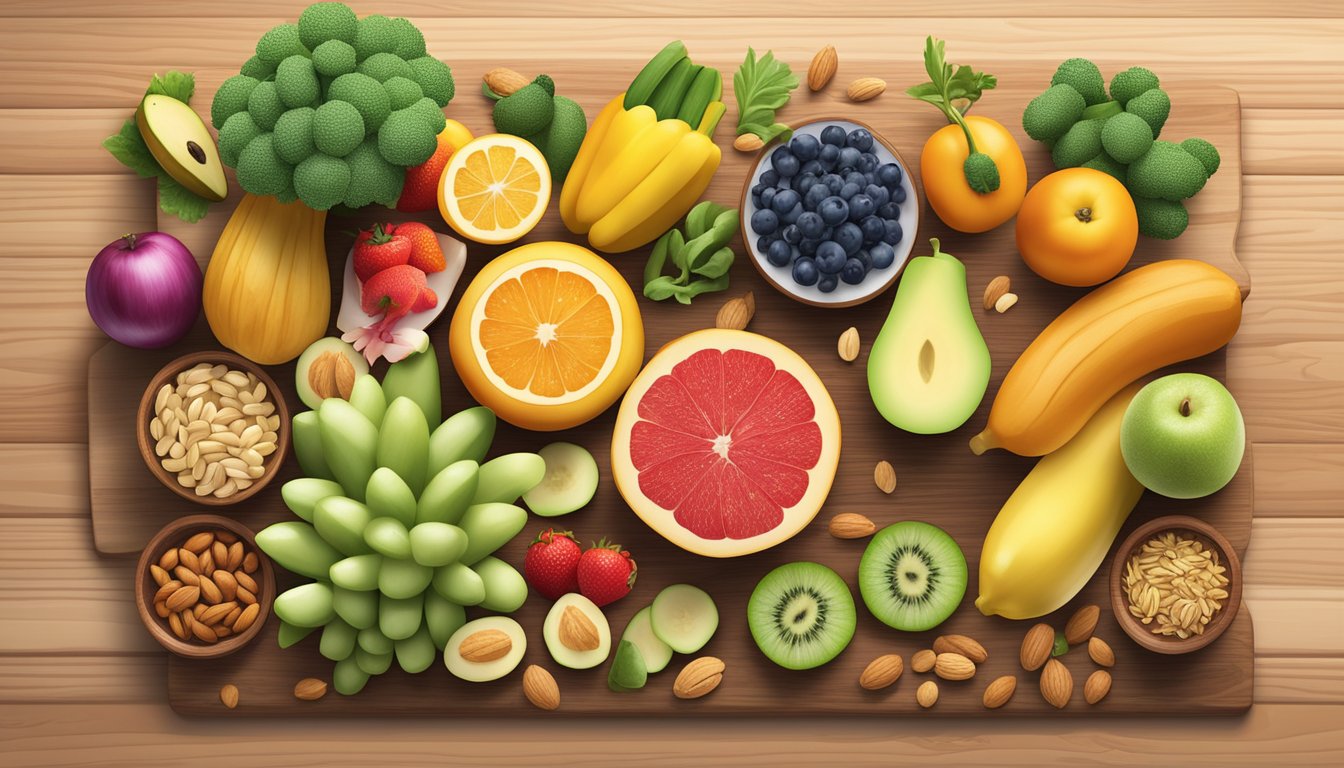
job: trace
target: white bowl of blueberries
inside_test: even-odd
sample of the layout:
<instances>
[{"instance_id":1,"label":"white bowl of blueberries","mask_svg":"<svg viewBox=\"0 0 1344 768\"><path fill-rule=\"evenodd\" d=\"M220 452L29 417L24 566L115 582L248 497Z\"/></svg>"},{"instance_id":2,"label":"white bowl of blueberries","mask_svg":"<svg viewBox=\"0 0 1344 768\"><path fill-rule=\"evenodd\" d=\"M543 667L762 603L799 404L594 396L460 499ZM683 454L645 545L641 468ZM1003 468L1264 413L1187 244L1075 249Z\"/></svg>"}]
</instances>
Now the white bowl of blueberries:
<instances>
[{"instance_id":1,"label":"white bowl of blueberries","mask_svg":"<svg viewBox=\"0 0 1344 768\"><path fill-rule=\"evenodd\" d=\"M761 274L780 291L807 304L838 307L851 306L871 299L892 285L910 256L917 231L919 208L909 171L895 150L868 127L855 121L827 119L805 124L795 129L791 139L763 152L745 185L741 205L744 242Z\"/></svg>"}]
</instances>

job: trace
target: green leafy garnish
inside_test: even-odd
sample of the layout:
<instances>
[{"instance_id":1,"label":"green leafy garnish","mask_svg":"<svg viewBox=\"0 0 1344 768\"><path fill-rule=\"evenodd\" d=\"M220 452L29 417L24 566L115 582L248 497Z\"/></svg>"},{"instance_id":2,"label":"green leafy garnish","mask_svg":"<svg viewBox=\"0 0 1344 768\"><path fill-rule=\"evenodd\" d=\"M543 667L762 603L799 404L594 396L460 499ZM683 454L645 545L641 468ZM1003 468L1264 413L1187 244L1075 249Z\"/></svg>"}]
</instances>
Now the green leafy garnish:
<instances>
[{"instance_id":1,"label":"green leafy garnish","mask_svg":"<svg viewBox=\"0 0 1344 768\"><path fill-rule=\"evenodd\" d=\"M188 104L194 93L194 76L190 73L185 73L177 71L170 71L162 76L154 74L145 95L163 95Z\"/></svg>"},{"instance_id":2,"label":"green leafy garnish","mask_svg":"<svg viewBox=\"0 0 1344 768\"><path fill-rule=\"evenodd\" d=\"M1057 631L1054 640L1051 652L1051 657L1057 657L1065 655L1069 650L1069 645L1063 632Z\"/></svg>"},{"instance_id":3,"label":"green leafy garnish","mask_svg":"<svg viewBox=\"0 0 1344 768\"><path fill-rule=\"evenodd\" d=\"M942 111L950 122L961 127L966 137L969 153L963 169L968 184L976 193L987 194L998 189L1000 182L998 170L992 158L978 151L964 116L984 92L995 87L998 81L993 75L973 71L970 66L955 67L945 61L945 42L930 37L926 38L925 67L932 81L906 89L909 96L935 105Z\"/></svg>"},{"instance_id":4,"label":"green leafy garnish","mask_svg":"<svg viewBox=\"0 0 1344 768\"><path fill-rule=\"evenodd\" d=\"M692 299L700 294L725 290L729 283L728 271L734 260L734 253L727 245L739 227L738 211L705 200L695 206L686 216L684 232L673 227L656 242L644 271L644 295L651 300L660 301L672 298L683 304L690 304ZM669 261L676 274L670 275L663 274Z\"/></svg>"},{"instance_id":5,"label":"green leafy garnish","mask_svg":"<svg viewBox=\"0 0 1344 768\"><path fill-rule=\"evenodd\" d=\"M776 60L769 51L758 61L753 49L749 47L746 58L734 75L734 87L738 108L738 120L737 135L753 133L767 143L779 136L786 141L792 133L788 126L775 122L775 112L788 102L791 91L798 87L799 81L786 63Z\"/></svg>"}]
</instances>

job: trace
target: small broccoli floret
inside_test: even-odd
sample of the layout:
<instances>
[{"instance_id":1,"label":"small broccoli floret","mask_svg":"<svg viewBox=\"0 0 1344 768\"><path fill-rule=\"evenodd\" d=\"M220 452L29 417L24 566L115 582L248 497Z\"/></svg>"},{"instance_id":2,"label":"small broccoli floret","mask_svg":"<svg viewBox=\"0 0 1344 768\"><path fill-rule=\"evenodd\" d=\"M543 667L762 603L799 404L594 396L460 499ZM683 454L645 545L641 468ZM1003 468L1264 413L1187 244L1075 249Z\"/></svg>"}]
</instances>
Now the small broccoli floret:
<instances>
[{"instance_id":1,"label":"small broccoli floret","mask_svg":"<svg viewBox=\"0 0 1344 768\"><path fill-rule=\"evenodd\" d=\"M362 116L354 106L345 101L328 101L317 109L314 124L314 139L318 150L327 155L338 158L345 157L364 140L365 132Z\"/></svg>"},{"instance_id":2,"label":"small broccoli floret","mask_svg":"<svg viewBox=\"0 0 1344 768\"><path fill-rule=\"evenodd\" d=\"M226 120L231 116L247 109L248 98L259 81L252 77L240 74L229 78L222 83L216 92L211 107L211 121L216 129L220 129Z\"/></svg>"},{"instance_id":3,"label":"small broccoli floret","mask_svg":"<svg viewBox=\"0 0 1344 768\"><path fill-rule=\"evenodd\" d=\"M297 25L290 23L278 25L267 32L259 40L256 47L256 54L262 61L278 66L280 62L292 55L301 55L306 56L310 53L304 46L300 39Z\"/></svg>"},{"instance_id":4,"label":"small broccoli floret","mask_svg":"<svg viewBox=\"0 0 1344 768\"><path fill-rule=\"evenodd\" d=\"M1081 167L1088 168L1101 171L1111 176L1124 185L1127 178L1127 167L1117 161L1106 153L1102 153L1083 164Z\"/></svg>"},{"instance_id":5,"label":"small broccoli floret","mask_svg":"<svg viewBox=\"0 0 1344 768\"><path fill-rule=\"evenodd\" d=\"M314 140L314 121L315 109L305 106L286 111L276 122L273 133L273 145L277 155L286 163L296 165L315 152L316 146Z\"/></svg>"},{"instance_id":6,"label":"small broccoli floret","mask_svg":"<svg viewBox=\"0 0 1344 768\"><path fill-rule=\"evenodd\" d=\"M384 159L395 165L406 167L419 165L429 159L437 148L436 132L431 130L418 110L408 108L392 113L378 130L378 149Z\"/></svg>"},{"instance_id":7,"label":"small broccoli floret","mask_svg":"<svg viewBox=\"0 0 1344 768\"><path fill-rule=\"evenodd\" d=\"M313 62L305 56L296 55L288 57L278 65L275 82L277 93L284 104L291 109L303 106L311 106L317 104L320 98L320 88Z\"/></svg>"},{"instance_id":8,"label":"small broccoli floret","mask_svg":"<svg viewBox=\"0 0 1344 768\"><path fill-rule=\"evenodd\" d=\"M351 171L344 160L317 153L310 156L296 166L293 175L293 183L295 191L304 204L316 210L325 210L342 201L346 196L351 180Z\"/></svg>"},{"instance_id":9,"label":"small broccoli floret","mask_svg":"<svg viewBox=\"0 0 1344 768\"><path fill-rule=\"evenodd\" d=\"M541 131L552 121L554 108L553 95L554 85L549 77L542 75L530 83L496 102L493 108L493 122L499 132L520 136L529 136Z\"/></svg>"},{"instance_id":10,"label":"small broccoli floret","mask_svg":"<svg viewBox=\"0 0 1344 768\"><path fill-rule=\"evenodd\" d=\"M1052 150L1052 158L1056 168L1060 169L1080 166L1102 152L1101 136L1102 120L1085 120L1074 124L1056 143Z\"/></svg>"},{"instance_id":11,"label":"small broccoli floret","mask_svg":"<svg viewBox=\"0 0 1344 768\"><path fill-rule=\"evenodd\" d=\"M1149 90L1159 88L1159 79L1153 72L1145 68L1135 66L1117 73L1112 79L1110 85L1111 97L1122 104L1126 104L1132 99Z\"/></svg>"},{"instance_id":12,"label":"small broccoli floret","mask_svg":"<svg viewBox=\"0 0 1344 768\"><path fill-rule=\"evenodd\" d=\"M314 49L312 59L316 71L321 75L332 78L355 71L356 67L356 55L353 46L343 40L329 40L320 44Z\"/></svg>"},{"instance_id":13,"label":"small broccoli floret","mask_svg":"<svg viewBox=\"0 0 1344 768\"><path fill-rule=\"evenodd\" d=\"M1087 105L1097 104L1107 100L1104 80L1097 65L1089 60L1081 58L1071 58L1060 64L1051 80L1051 85L1066 84L1072 86L1084 99Z\"/></svg>"},{"instance_id":14,"label":"small broccoli floret","mask_svg":"<svg viewBox=\"0 0 1344 768\"><path fill-rule=\"evenodd\" d=\"M264 61L259 57L254 55L247 60L243 65L240 71L241 74L251 77L259 81L263 81L274 77L277 63L273 63Z\"/></svg>"},{"instance_id":15,"label":"small broccoli floret","mask_svg":"<svg viewBox=\"0 0 1344 768\"><path fill-rule=\"evenodd\" d=\"M318 46L325 42L335 40L351 43L355 40L358 19L353 10L344 4L337 2L319 2L308 6L300 15L297 24L300 41L315 53Z\"/></svg>"},{"instance_id":16,"label":"small broccoli floret","mask_svg":"<svg viewBox=\"0 0 1344 768\"><path fill-rule=\"evenodd\" d=\"M408 61L426 55L426 43L422 32L406 18L394 18L393 23L398 33L397 46L393 52L399 57Z\"/></svg>"},{"instance_id":17,"label":"small broccoli floret","mask_svg":"<svg viewBox=\"0 0 1344 768\"><path fill-rule=\"evenodd\" d=\"M575 102L563 96L555 96L554 101L554 116L549 126L542 132L526 138L540 149L545 156L553 180L556 184L563 182L576 157L587 130L587 118L581 107Z\"/></svg>"},{"instance_id":18,"label":"small broccoli floret","mask_svg":"<svg viewBox=\"0 0 1344 768\"><path fill-rule=\"evenodd\" d=\"M388 163L379 153L376 137L370 137L353 150L345 159L352 177L359 182L350 185L343 202L349 208L360 208L373 202L393 207L400 195L405 176L405 169Z\"/></svg>"},{"instance_id":19,"label":"small broccoli floret","mask_svg":"<svg viewBox=\"0 0 1344 768\"><path fill-rule=\"evenodd\" d=\"M423 97L405 109L419 115L428 127L432 134L436 135L443 130L446 125L446 118L442 109L433 100L426 97Z\"/></svg>"},{"instance_id":20,"label":"small broccoli floret","mask_svg":"<svg viewBox=\"0 0 1344 768\"><path fill-rule=\"evenodd\" d=\"M383 83L384 87L388 94L390 105L393 110L402 109L412 105L423 97L423 93L418 84L412 80L404 77L391 77Z\"/></svg>"},{"instance_id":21,"label":"small broccoli floret","mask_svg":"<svg viewBox=\"0 0 1344 768\"><path fill-rule=\"evenodd\" d=\"M393 77L399 77L410 78L413 73L409 65L402 59L391 53L375 53L362 61L358 66L356 71L363 73L382 83Z\"/></svg>"},{"instance_id":22,"label":"small broccoli floret","mask_svg":"<svg viewBox=\"0 0 1344 768\"><path fill-rule=\"evenodd\" d=\"M1165 141L1155 141L1148 152L1129 166L1127 181L1127 186L1135 197L1156 198L1171 201L1184 200L1196 194L1209 178L1204 166L1196 157L1179 146Z\"/></svg>"},{"instance_id":23,"label":"small broccoli floret","mask_svg":"<svg viewBox=\"0 0 1344 768\"><path fill-rule=\"evenodd\" d=\"M1188 212L1181 202L1139 197L1133 197L1140 234L1159 239L1174 239L1184 232L1188 224Z\"/></svg>"},{"instance_id":24,"label":"small broccoli floret","mask_svg":"<svg viewBox=\"0 0 1344 768\"><path fill-rule=\"evenodd\" d=\"M1215 174L1220 166L1220 156L1216 148L1206 140L1199 138L1189 138L1180 143L1180 147L1200 161L1210 177Z\"/></svg>"},{"instance_id":25,"label":"small broccoli floret","mask_svg":"<svg viewBox=\"0 0 1344 768\"><path fill-rule=\"evenodd\" d=\"M271 133L263 133L249 142L240 154L236 169L239 183L248 192L258 195L275 195L285 190L291 183L292 167L284 162L275 152Z\"/></svg>"},{"instance_id":26,"label":"small broccoli floret","mask_svg":"<svg viewBox=\"0 0 1344 768\"><path fill-rule=\"evenodd\" d=\"M1001 180L997 166L990 156L978 151L969 154L963 165L963 171L968 185L976 192L982 194L987 194L997 190L1000 186Z\"/></svg>"},{"instance_id":27,"label":"small broccoli floret","mask_svg":"<svg viewBox=\"0 0 1344 768\"><path fill-rule=\"evenodd\" d=\"M265 131L272 130L280 115L284 113L285 107L278 94L276 84L271 81L263 81L255 86L250 93L248 101L248 111L258 127Z\"/></svg>"},{"instance_id":28,"label":"small broccoli floret","mask_svg":"<svg viewBox=\"0 0 1344 768\"><path fill-rule=\"evenodd\" d=\"M376 53L391 53L396 50L399 39L398 27L390 18L380 15L371 15L359 20L354 43L358 59L362 61Z\"/></svg>"},{"instance_id":29,"label":"small broccoli floret","mask_svg":"<svg viewBox=\"0 0 1344 768\"><path fill-rule=\"evenodd\" d=\"M367 137L377 131L391 111L388 95L382 85L367 75L356 72L340 76L333 81L327 91L327 100L332 101L346 101L353 105L362 116Z\"/></svg>"},{"instance_id":30,"label":"small broccoli floret","mask_svg":"<svg viewBox=\"0 0 1344 768\"><path fill-rule=\"evenodd\" d=\"M1121 113L1104 121L1101 133L1101 141L1106 153L1120 163L1126 165L1136 160L1147 152L1153 143L1152 130L1142 118L1130 113Z\"/></svg>"},{"instance_id":31,"label":"small broccoli floret","mask_svg":"<svg viewBox=\"0 0 1344 768\"><path fill-rule=\"evenodd\" d=\"M1061 83L1050 87L1030 102L1024 111L1022 121L1024 129L1029 136L1038 141L1056 140L1065 134L1071 126L1079 120L1086 105L1085 99L1070 85Z\"/></svg>"},{"instance_id":32,"label":"small broccoli floret","mask_svg":"<svg viewBox=\"0 0 1344 768\"><path fill-rule=\"evenodd\" d=\"M411 78L419 85L426 96L434 100L439 107L444 107L450 102L455 93L455 85L450 68L442 62L432 57L426 56L408 61L414 73Z\"/></svg>"},{"instance_id":33,"label":"small broccoli floret","mask_svg":"<svg viewBox=\"0 0 1344 768\"><path fill-rule=\"evenodd\" d=\"M262 133L247 111L240 111L230 116L219 129L218 144L221 159L227 165L233 167L237 166L241 151L255 138Z\"/></svg>"},{"instance_id":34,"label":"small broccoli floret","mask_svg":"<svg viewBox=\"0 0 1344 768\"><path fill-rule=\"evenodd\" d=\"M1169 97L1162 89L1154 88L1146 91L1131 99L1125 106L1126 112L1137 115L1146 121L1151 128L1154 138L1159 137L1170 112L1171 104Z\"/></svg>"}]
</instances>

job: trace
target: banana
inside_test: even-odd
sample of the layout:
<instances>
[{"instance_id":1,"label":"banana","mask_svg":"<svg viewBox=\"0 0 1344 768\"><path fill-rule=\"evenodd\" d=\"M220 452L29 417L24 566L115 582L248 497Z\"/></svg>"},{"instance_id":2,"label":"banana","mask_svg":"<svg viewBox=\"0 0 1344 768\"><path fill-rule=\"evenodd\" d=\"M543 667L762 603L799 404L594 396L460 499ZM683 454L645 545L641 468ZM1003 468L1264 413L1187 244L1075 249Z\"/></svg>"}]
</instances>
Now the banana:
<instances>
[{"instance_id":1,"label":"banana","mask_svg":"<svg viewBox=\"0 0 1344 768\"><path fill-rule=\"evenodd\" d=\"M586 232L595 222L596 218L588 218L583 215L584 201L587 191L609 172L620 172L620 168L613 168L613 159L639 135L657 122L656 113L646 105L640 105L630 109L625 109L614 116L603 140L599 146L584 181L584 188L579 191L574 214L574 227L569 228L576 233Z\"/></svg>"},{"instance_id":2,"label":"banana","mask_svg":"<svg viewBox=\"0 0 1344 768\"><path fill-rule=\"evenodd\" d=\"M705 67L699 71L678 108L676 117L693 127L698 128L706 109L710 103L719 99L722 91L722 77L716 68Z\"/></svg>"},{"instance_id":3,"label":"banana","mask_svg":"<svg viewBox=\"0 0 1344 768\"><path fill-rule=\"evenodd\" d=\"M1110 399L1065 446L1041 459L1004 504L987 533L980 557L978 609L985 615L999 615L1011 619L1029 619L1049 614L1067 603L1091 579L1144 490L1132 475L1121 456L1120 433L1124 413L1140 386L1135 383Z\"/></svg>"},{"instance_id":4,"label":"banana","mask_svg":"<svg viewBox=\"0 0 1344 768\"><path fill-rule=\"evenodd\" d=\"M663 119L649 126L616 154L604 174L599 177L591 175L580 197L577 210L578 220L596 222L604 216L633 190L639 182L649 175L672 150L681 138L692 131L687 124L675 119Z\"/></svg>"},{"instance_id":5,"label":"banana","mask_svg":"<svg viewBox=\"0 0 1344 768\"><path fill-rule=\"evenodd\" d=\"M702 194L719 163L721 151L707 135L691 132L684 135L662 162L607 214L593 225L589 232L589 242L597 249L608 252L622 252L646 244L674 225Z\"/></svg>"},{"instance_id":6,"label":"banana","mask_svg":"<svg viewBox=\"0 0 1344 768\"><path fill-rule=\"evenodd\" d=\"M704 66L692 64L689 59L682 59L659 85L649 102L649 106L654 108L659 120L675 118L688 90Z\"/></svg>"},{"instance_id":7,"label":"banana","mask_svg":"<svg viewBox=\"0 0 1344 768\"><path fill-rule=\"evenodd\" d=\"M575 234L584 234L586 227L580 230L576 212L579 198L595 157L604 142L607 133L615 117L623 111L624 92L613 98L599 113L585 136L583 141L563 185L560 199L559 208L562 219L568 229Z\"/></svg>"},{"instance_id":8,"label":"banana","mask_svg":"<svg viewBox=\"0 0 1344 768\"><path fill-rule=\"evenodd\" d=\"M632 82L626 93L623 103L627 110L639 105L647 104L658 86L677 63L687 58L688 52L683 42L678 40L668 44L645 65Z\"/></svg>"}]
</instances>

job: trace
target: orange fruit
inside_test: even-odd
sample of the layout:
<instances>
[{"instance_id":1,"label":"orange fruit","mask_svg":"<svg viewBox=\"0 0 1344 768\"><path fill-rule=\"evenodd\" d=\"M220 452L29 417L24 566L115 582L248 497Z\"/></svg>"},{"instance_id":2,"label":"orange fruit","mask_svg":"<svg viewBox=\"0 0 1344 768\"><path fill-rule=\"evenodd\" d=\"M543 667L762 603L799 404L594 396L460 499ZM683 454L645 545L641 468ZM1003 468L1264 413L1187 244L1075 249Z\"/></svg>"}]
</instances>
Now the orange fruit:
<instances>
[{"instance_id":1,"label":"orange fruit","mask_svg":"<svg viewBox=\"0 0 1344 768\"><path fill-rule=\"evenodd\" d=\"M624 279L609 263L584 247L562 242L537 242L511 250L486 265L466 289L452 319L449 335L452 362L471 395L506 421L526 429L545 431L564 429L584 423L601 413L622 395L640 368L644 347L643 325L635 296Z\"/></svg>"},{"instance_id":2,"label":"orange fruit","mask_svg":"<svg viewBox=\"0 0 1344 768\"><path fill-rule=\"evenodd\" d=\"M542 217L550 200L551 178L545 158L536 147L522 138L505 134L490 134L470 141L453 153L440 179L438 205L444 220L463 237L479 243L498 244L513 242L532 230Z\"/></svg>"},{"instance_id":3,"label":"orange fruit","mask_svg":"<svg viewBox=\"0 0 1344 768\"><path fill-rule=\"evenodd\" d=\"M1052 282L1072 287L1087 287L1105 282L1121 272L1133 256L1139 231L1135 207L1126 187L1106 172L1080 167L1056 171L1039 180L1028 192L1016 219L1016 243L1024 262L1038 275Z\"/></svg>"},{"instance_id":4,"label":"orange fruit","mask_svg":"<svg viewBox=\"0 0 1344 768\"><path fill-rule=\"evenodd\" d=\"M437 147L433 156L423 164L406 169L402 191L396 205L397 210L405 212L417 212L435 209L437 202L440 179L452 153L458 148L471 141L472 135L466 127L456 120L448 119L443 130L436 137Z\"/></svg>"}]
</instances>

